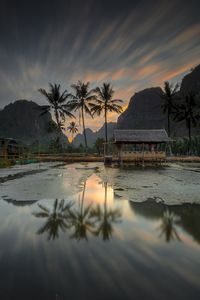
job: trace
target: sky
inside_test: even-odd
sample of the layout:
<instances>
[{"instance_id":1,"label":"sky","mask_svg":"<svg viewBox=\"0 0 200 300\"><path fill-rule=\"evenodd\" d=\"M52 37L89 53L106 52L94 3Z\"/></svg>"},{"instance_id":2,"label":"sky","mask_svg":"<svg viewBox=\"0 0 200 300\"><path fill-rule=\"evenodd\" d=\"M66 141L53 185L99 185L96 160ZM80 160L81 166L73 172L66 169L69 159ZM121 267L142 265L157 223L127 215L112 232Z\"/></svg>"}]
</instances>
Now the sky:
<instances>
[{"instance_id":1,"label":"sky","mask_svg":"<svg viewBox=\"0 0 200 300\"><path fill-rule=\"evenodd\" d=\"M47 89L50 82L61 84L61 88L70 91L70 86L79 80L91 83L91 87L99 86L104 82L111 82L115 91L115 97L124 100L123 107L126 108L132 95L145 88L155 86L163 86L164 81L178 82L193 67L200 63L200 0L185 1L181 0L122 0L59 0L55 1L43 0L31 0L27 1L15 0L0 0L0 108L18 99L25 99L34 101L40 104L45 104L45 100L38 91L39 87ZM86 126L96 130L104 124L102 117L92 119L87 115ZM112 113L108 116L110 121L116 121L117 115Z\"/></svg>"}]
</instances>

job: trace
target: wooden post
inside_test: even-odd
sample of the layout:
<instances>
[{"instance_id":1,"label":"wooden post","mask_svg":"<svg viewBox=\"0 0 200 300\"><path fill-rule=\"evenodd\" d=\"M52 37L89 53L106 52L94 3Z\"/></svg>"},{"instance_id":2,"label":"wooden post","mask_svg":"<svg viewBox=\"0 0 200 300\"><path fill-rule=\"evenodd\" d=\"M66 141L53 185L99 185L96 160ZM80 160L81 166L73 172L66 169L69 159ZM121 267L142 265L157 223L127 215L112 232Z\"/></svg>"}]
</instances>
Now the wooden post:
<instances>
[{"instance_id":1,"label":"wooden post","mask_svg":"<svg viewBox=\"0 0 200 300\"><path fill-rule=\"evenodd\" d=\"M143 150L142 157L142 165L144 168L144 142L142 145L142 152Z\"/></svg>"},{"instance_id":2,"label":"wooden post","mask_svg":"<svg viewBox=\"0 0 200 300\"><path fill-rule=\"evenodd\" d=\"M105 143L103 144L104 146L104 164L105 162L105 153L106 155L105 147Z\"/></svg>"},{"instance_id":3,"label":"wooden post","mask_svg":"<svg viewBox=\"0 0 200 300\"><path fill-rule=\"evenodd\" d=\"M121 151L122 145L121 144L117 144L118 154L118 163L121 164L122 162Z\"/></svg>"}]
</instances>

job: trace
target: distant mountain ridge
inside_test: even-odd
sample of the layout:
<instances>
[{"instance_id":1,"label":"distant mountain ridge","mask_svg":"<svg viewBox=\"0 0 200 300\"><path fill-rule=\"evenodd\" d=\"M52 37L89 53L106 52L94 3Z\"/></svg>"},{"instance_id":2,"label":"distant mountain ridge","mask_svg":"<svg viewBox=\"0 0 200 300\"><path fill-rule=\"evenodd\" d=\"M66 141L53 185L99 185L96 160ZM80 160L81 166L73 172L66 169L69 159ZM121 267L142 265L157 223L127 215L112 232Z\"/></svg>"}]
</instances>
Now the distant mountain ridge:
<instances>
[{"instance_id":1,"label":"distant mountain ridge","mask_svg":"<svg viewBox=\"0 0 200 300\"><path fill-rule=\"evenodd\" d=\"M101 138L105 139L105 123L98 131L94 132L89 128L86 128L86 132L87 136L88 146L90 147L94 146L94 144L97 139L97 138ZM73 145L75 146L79 146L82 144L84 147L84 135L82 134L77 134L75 138L74 137ZM113 122L111 122L107 124L108 126L108 139L112 138L113 136L113 132L116 127L117 124Z\"/></svg>"},{"instance_id":2,"label":"distant mountain ridge","mask_svg":"<svg viewBox=\"0 0 200 300\"><path fill-rule=\"evenodd\" d=\"M48 132L49 122L53 121L50 113L41 116L41 106L32 101L22 100L18 100L13 103L11 103L4 107L0 112L0 137L9 138L13 138L23 142L23 143L28 145L37 142L46 145L56 138L56 132ZM66 145L68 144L68 139L62 132L61 135L62 143Z\"/></svg>"}]
</instances>

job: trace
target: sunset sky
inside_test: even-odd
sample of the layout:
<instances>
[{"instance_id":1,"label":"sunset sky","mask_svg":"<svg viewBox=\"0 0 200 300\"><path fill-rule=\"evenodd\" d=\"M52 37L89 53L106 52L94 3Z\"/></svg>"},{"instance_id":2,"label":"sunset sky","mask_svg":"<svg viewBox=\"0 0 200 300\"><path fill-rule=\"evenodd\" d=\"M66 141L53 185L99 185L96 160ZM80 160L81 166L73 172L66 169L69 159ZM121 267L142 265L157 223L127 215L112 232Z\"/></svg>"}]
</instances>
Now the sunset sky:
<instances>
[{"instance_id":1,"label":"sunset sky","mask_svg":"<svg viewBox=\"0 0 200 300\"><path fill-rule=\"evenodd\" d=\"M46 103L38 92L38 88L48 88L48 82L60 83L63 89L70 89L71 84L79 80L90 81L92 87L99 85L104 81L111 81L116 92L115 96L124 100L124 104L126 108L130 98L135 92L148 87L162 85L165 80L178 81L193 67L200 63L200 0L181 1L149 0L144 1L128 0L119 1L115 0L61 0L53 1L41 0L17 1L1 0L0 21L0 108L13 101L19 99L32 100L40 104ZM86 127L91 127L94 131L102 125L102 118L86 119ZM109 121L115 121L118 116L112 114Z\"/></svg>"}]
</instances>

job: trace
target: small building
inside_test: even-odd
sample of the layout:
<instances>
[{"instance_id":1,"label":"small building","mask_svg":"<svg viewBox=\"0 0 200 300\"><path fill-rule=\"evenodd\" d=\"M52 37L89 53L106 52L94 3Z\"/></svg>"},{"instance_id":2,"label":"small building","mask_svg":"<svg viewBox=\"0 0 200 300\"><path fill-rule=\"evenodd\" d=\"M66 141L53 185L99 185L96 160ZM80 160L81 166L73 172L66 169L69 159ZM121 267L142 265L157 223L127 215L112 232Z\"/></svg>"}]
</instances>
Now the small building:
<instances>
[{"instance_id":1,"label":"small building","mask_svg":"<svg viewBox=\"0 0 200 300\"><path fill-rule=\"evenodd\" d=\"M11 138L0 138L0 158L8 159L11 158L18 158L23 152L23 146L21 145L15 140Z\"/></svg>"},{"instance_id":2,"label":"small building","mask_svg":"<svg viewBox=\"0 0 200 300\"><path fill-rule=\"evenodd\" d=\"M151 130L114 130L114 143L117 149L117 153L119 161L136 161L140 162L149 161L162 161L166 159L166 145L170 140L165 129L155 129Z\"/></svg>"}]
</instances>

